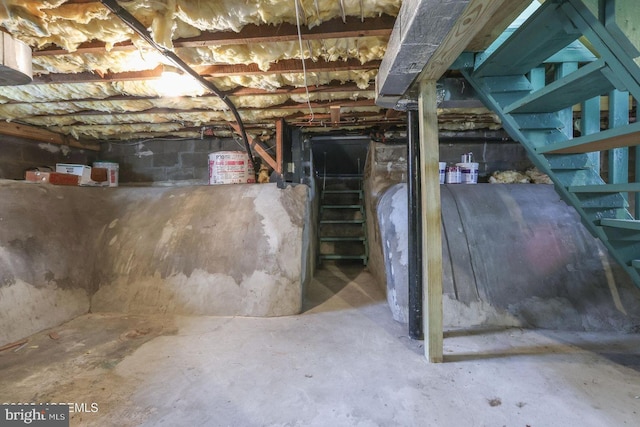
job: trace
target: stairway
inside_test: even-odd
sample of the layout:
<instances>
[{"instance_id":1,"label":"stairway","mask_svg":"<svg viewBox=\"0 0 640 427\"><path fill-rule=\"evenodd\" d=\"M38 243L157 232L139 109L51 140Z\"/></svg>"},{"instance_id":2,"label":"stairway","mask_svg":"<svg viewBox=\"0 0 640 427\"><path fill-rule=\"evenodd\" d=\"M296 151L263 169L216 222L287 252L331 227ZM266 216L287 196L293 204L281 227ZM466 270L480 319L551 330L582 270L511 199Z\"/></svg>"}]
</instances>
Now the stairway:
<instances>
[{"instance_id":1,"label":"stairway","mask_svg":"<svg viewBox=\"0 0 640 427\"><path fill-rule=\"evenodd\" d=\"M600 20L579 0L547 0L519 27L510 33L506 33L484 52L476 55L468 65L460 70L485 104L498 115L509 135L525 147L533 163L553 180L557 191L565 202L575 208L588 230L602 241L612 255L630 275L636 285L640 287L640 242L639 199L635 198L635 218L629 210L628 193L640 193L640 182L629 182L628 161L628 148L640 143L640 122L628 124L630 97L640 100L640 69L632 59L640 54L617 26L613 17L613 1L607 1L599 13L603 15ZM601 131L600 95L609 95L609 127ZM600 175L600 153L608 151L609 167L606 182ZM585 38L595 51L596 55L582 45ZM640 173L640 162L636 161L636 171Z\"/></svg>"},{"instance_id":2,"label":"stairway","mask_svg":"<svg viewBox=\"0 0 640 427\"><path fill-rule=\"evenodd\" d=\"M363 180L362 175L336 176L325 179L320 197L318 238L319 242L319 262L326 260L338 261L343 260L360 261L366 266L368 259L368 243L366 233L366 216L364 203Z\"/></svg>"}]
</instances>

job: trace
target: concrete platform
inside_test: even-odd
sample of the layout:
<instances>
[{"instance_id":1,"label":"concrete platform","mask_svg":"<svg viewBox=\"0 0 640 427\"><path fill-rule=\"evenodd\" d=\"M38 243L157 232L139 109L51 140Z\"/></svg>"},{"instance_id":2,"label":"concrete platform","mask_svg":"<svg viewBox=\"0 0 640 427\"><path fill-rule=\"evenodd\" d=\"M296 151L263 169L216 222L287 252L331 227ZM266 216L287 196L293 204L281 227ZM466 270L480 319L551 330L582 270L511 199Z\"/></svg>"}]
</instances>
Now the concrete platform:
<instances>
[{"instance_id":1,"label":"concrete platform","mask_svg":"<svg viewBox=\"0 0 640 427\"><path fill-rule=\"evenodd\" d=\"M445 364L427 364L421 343L409 340L405 327L393 320L382 291L369 273L358 268L327 267L318 271L309 288L302 315L273 318L257 318L160 315L88 314L50 330L31 336L27 345L16 352L11 350L0 352L0 402L72 402L78 407L71 420L71 426L453 426L612 426L635 425L640 417L640 335L511 329L499 330L448 330L445 339Z\"/></svg>"}]
</instances>

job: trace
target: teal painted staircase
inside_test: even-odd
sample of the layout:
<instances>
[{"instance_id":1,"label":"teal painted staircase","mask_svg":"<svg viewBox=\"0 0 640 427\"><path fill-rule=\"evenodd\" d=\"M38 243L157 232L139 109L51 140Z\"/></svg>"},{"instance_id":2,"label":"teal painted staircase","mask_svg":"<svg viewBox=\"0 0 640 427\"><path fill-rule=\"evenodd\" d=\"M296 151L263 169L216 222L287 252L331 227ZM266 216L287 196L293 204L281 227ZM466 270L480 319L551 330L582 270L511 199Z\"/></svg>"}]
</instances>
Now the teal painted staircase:
<instances>
[{"instance_id":1,"label":"teal painted staircase","mask_svg":"<svg viewBox=\"0 0 640 427\"><path fill-rule=\"evenodd\" d=\"M518 28L505 33L485 52L465 57L460 70L485 104L501 118L505 130L525 147L533 163L553 180L557 191L565 202L576 209L588 230L602 241L612 255L623 267L640 288L640 281L640 198L634 197L633 210L629 204L629 192L634 196L640 191L640 163L637 154L633 177L636 182L629 182L628 158L629 148L640 144L640 122L629 124L629 105L640 99L640 70L634 60L639 53L614 22L614 1L603 1L596 15L579 0L547 0ZM608 95L608 126L603 130L600 107L602 95ZM601 152L607 152L608 168L605 181L600 172ZM585 49L585 39L592 49Z\"/></svg>"},{"instance_id":2,"label":"teal painted staircase","mask_svg":"<svg viewBox=\"0 0 640 427\"><path fill-rule=\"evenodd\" d=\"M325 260L340 261L359 261L366 265L368 260L368 244L366 230L366 213L364 203L363 176L349 176L326 178L321 191L318 242L320 250L319 255L320 263Z\"/></svg>"}]
</instances>

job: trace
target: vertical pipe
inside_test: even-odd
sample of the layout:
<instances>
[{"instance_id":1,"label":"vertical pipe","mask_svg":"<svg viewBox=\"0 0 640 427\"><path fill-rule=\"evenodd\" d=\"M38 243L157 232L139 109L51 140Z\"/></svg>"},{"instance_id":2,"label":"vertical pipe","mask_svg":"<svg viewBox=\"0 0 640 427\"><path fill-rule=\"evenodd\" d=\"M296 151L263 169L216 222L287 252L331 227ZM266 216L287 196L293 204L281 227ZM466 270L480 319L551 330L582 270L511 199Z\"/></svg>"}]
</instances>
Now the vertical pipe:
<instances>
[{"instance_id":1,"label":"vertical pipe","mask_svg":"<svg viewBox=\"0 0 640 427\"><path fill-rule=\"evenodd\" d=\"M408 318L409 335L412 339L419 340L423 339L422 296L422 242L420 194L420 172L419 127L418 112L414 110L407 110L408 127L408 175L407 179L408 209L408 227L409 231L408 242L408 305L409 309Z\"/></svg>"},{"instance_id":2,"label":"vertical pipe","mask_svg":"<svg viewBox=\"0 0 640 427\"><path fill-rule=\"evenodd\" d=\"M420 158L421 186L423 265L423 286L424 312L423 318L425 339L424 343L425 355L429 362L443 362L443 311L442 304L443 300L442 267L442 231L440 187L439 180L439 155L437 109L436 100L436 82L432 80L421 80L420 85L419 105L420 126Z\"/></svg>"}]
</instances>

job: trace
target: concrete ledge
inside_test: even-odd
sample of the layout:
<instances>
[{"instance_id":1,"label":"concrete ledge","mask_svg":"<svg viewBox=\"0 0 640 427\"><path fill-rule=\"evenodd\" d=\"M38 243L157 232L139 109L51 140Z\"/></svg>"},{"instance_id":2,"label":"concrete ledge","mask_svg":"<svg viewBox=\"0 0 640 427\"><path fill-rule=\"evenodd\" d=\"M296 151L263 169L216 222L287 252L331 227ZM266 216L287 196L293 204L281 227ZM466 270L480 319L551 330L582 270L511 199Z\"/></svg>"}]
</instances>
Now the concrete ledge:
<instances>
[{"instance_id":1,"label":"concrete ledge","mask_svg":"<svg viewBox=\"0 0 640 427\"><path fill-rule=\"evenodd\" d=\"M302 185L281 190L274 184L185 187L121 188L78 188L0 181L0 302L0 344L18 339L43 329L54 326L89 311L111 311L131 313L159 313L213 315L276 316L300 313L302 306L303 286L309 273L302 268L301 256L309 250L308 204L308 188Z\"/></svg>"}]
</instances>

